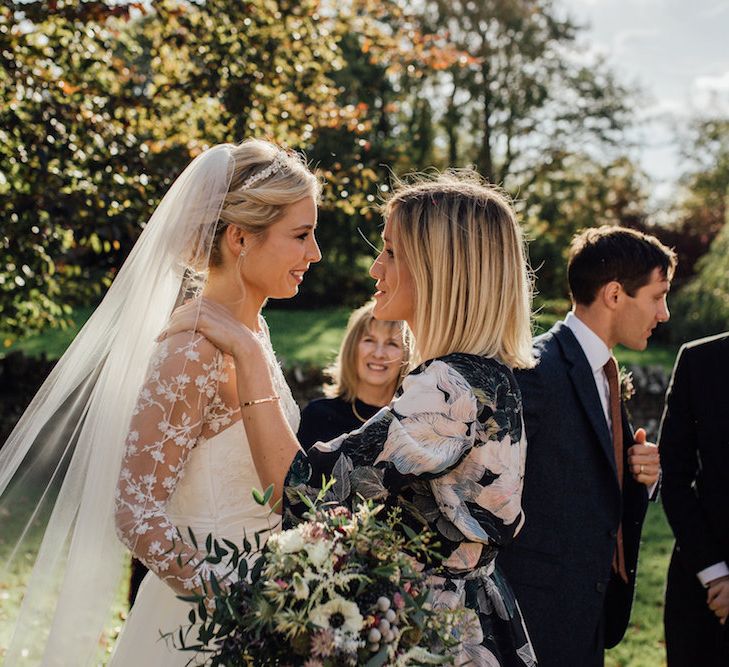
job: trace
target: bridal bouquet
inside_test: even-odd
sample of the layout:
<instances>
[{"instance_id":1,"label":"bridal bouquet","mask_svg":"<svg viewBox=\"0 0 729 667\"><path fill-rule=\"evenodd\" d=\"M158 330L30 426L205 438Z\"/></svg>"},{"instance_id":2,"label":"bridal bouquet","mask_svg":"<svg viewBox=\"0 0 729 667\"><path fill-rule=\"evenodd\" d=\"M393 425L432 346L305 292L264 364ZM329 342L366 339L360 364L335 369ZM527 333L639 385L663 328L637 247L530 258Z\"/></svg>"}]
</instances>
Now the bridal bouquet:
<instances>
[{"instance_id":1,"label":"bridal bouquet","mask_svg":"<svg viewBox=\"0 0 729 667\"><path fill-rule=\"evenodd\" d=\"M242 549L226 541L224 546L208 540L209 560L228 563L237 576L233 582L223 585L211 576L212 597L190 596L183 598L198 605L190 614L190 627L177 633L178 648L196 652L196 661L205 655L208 665L257 666L271 665L312 667L452 664L459 645L458 637L469 621L470 610L434 609L430 606L427 585L415 557L433 558L429 533L417 534L401 523L397 509L382 517L384 507L363 503L354 513L341 506L330 508L311 505L308 520L289 530L271 534L250 571L245 556L252 552L248 542ZM196 630L197 643L186 643Z\"/></svg>"}]
</instances>

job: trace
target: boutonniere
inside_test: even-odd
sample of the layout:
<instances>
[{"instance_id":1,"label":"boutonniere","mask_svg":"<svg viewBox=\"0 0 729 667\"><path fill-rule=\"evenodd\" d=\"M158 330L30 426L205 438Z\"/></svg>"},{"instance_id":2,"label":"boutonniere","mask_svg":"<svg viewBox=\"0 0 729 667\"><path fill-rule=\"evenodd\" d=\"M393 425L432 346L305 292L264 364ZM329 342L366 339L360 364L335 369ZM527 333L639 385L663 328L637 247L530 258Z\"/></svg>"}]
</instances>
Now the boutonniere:
<instances>
[{"instance_id":1,"label":"boutonniere","mask_svg":"<svg viewBox=\"0 0 729 667\"><path fill-rule=\"evenodd\" d=\"M633 374L627 370L623 365L619 367L618 377L620 389L621 399L624 403L628 401L635 395L635 387L633 381Z\"/></svg>"}]
</instances>

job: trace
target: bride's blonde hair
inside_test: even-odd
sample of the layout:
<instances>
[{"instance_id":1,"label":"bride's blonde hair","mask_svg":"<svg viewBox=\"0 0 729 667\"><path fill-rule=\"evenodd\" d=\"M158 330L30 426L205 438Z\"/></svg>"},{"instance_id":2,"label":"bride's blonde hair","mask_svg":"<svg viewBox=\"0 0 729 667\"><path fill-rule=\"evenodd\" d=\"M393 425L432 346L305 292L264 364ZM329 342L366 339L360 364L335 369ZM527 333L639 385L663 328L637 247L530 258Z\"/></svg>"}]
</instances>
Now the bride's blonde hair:
<instances>
[{"instance_id":1,"label":"bride's blonde hair","mask_svg":"<svg viewBox=\"0 0 729 667\"><path fill-rule=\"evenodd\" d=\"M394 260L405 262L413 277L415 288L414 334L418 356L422 360L459 352L497 358L512 368L528 368L534 365L531 349L531 311L532 283L526 259L524 240L510 201L504 193L486 182L473 170L451 170L434 177L420 177L406 184L398 184L385 207L385 216L392 226L398 250Z\"/></svg>"},{"instance_id":2,"label":"bride's blonde hair","mask_svg":"<svg viewBox=\"0 0 729 667\"><path fill-rule=\"evenodd\" d=\"M284 215L288 206L307 197L319 199L321 187L317 178L309 169L303 157L297 153L284 151L273 143L258 139L248 139L231 149L234 168L228 192L224 200L212 245L209 263L213 267L221 265L220 239L229 225L234 225L254 235L261 235ZM272 165L276 167L271 174L249 185L245 183Z\"/></svg>"}]
</instances>

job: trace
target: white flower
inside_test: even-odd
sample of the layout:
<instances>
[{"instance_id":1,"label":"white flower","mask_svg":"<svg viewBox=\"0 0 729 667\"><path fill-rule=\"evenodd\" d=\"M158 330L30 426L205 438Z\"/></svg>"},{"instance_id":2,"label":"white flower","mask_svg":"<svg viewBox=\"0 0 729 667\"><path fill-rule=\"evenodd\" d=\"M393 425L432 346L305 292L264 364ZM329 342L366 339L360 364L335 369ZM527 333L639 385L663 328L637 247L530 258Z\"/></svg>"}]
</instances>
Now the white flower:
<instances>
[{"instance_id":1,"label":"white flower","mask_svg":"<svg viewBox=\"0 0 729 667\"><path fill-rule=\"evenodd\" d=\"M325 540L312 543L307 543L305 547L309 560L314 567L319 568L330 558L331 549L329 544Z\"/></svg>"},{"instance_id":2,"label":"white flower","mask_svg":"<svg viewBox=\"0 0 729 667\"><path fill-rule=\"evenodd\" d=\"M365 643L364 641L346 632L342 632L343 628L341 628L334 632L334 646L339 651L346 654L356 654L359 648L364 647ZM350 665L355 663L346 663Z\"/></svg>"},{"instance_id":3,"label":"white flower","mask_svg":"<svg viewBox=\"0 0 729 667\"><path fill-rule=\"evenodd\" d=\"M492 483L484 487L476 499L476 503L482 507L486 508L508 525L514 523L521 514L522 476L523 472L521 460L524 449L521 444L512 444L508 435L502 441L490 440L481 447L482 452L482 462L486 469L498 476Z\"/></svg>"},{"instance_id":4,"label":"white flower","mask_svg":"<svg viewBox=\"0 0 729 667\"><path fill-rule=\"evenodd\" d=\"M345 632L354 634L359 633L362 628L364 621L357 605L340 597L337 597L322 605L315 607L310 614L310 619L315 625L325 628L330 627L336 630L340 628Z\"/></svg>"},{"instance_id":5,"label":"white flower","mask_svg":"<svg viewBox=\"0 0 729 667\"><path fill-rule=\"evenodd\" d=\"M300 532L298 529L293 529L289 530L283 531L277 535L274 543L278 548L281 553L295 553L301 551L304 547L305 544Z\"/></svg>"},{"instance_id":6,"label":"white flower","mask_svg":"<svg viewBox=\"0 0 729 667\"><path fill-rule=\"evenodd\" d=\"M296 598L301 600L305 599L309 596L310 592L309 587L305 579L297 572L293 576L293 582L294 594Z\"/></svg>"},{"instance_id":7,"label":"white flower","mask_svg":"<svg viewBox=\"0 0 729 667\"><path fill-rule=\"evenodd\" d=\"M148 524L147 522L140 524L136 527L135 533L139 535L142 535L146 533L153 528Z\"/></svg>"}]
</instances>

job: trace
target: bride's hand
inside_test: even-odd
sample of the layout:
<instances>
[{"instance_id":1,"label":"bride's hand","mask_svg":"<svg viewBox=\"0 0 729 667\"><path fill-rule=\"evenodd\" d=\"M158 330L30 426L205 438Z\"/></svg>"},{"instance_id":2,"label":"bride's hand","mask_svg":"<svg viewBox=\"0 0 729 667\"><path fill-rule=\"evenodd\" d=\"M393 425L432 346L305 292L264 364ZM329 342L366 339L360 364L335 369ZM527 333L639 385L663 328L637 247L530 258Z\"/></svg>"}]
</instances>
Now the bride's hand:
<instances>
[{"instance_id":1,"label":"bride's hand","mask_svg":"<svg viewBox=\"0 0 729 667\"><path fill-rule=\"evenodd\" d=\"M232 316L230 311L222 305L201 297L190 301L179 307L173 312L166 327L157 338L158 342L183 331L197 331L207 338L212 344L224 353L229 354L235 358L239 358L262 352L260 343L248 328Z\"/></svg>"}]
</instances>

